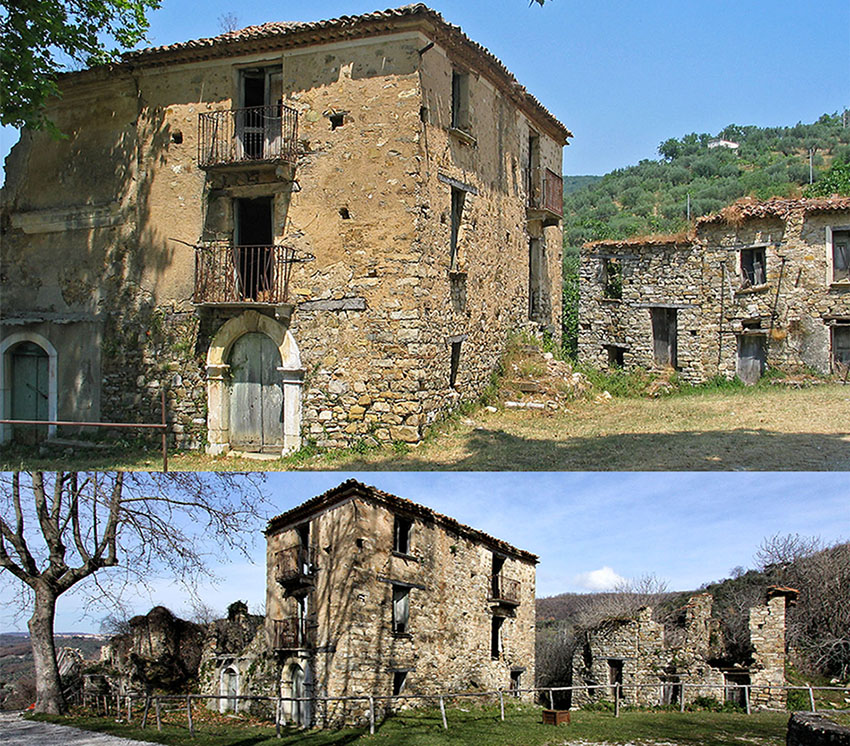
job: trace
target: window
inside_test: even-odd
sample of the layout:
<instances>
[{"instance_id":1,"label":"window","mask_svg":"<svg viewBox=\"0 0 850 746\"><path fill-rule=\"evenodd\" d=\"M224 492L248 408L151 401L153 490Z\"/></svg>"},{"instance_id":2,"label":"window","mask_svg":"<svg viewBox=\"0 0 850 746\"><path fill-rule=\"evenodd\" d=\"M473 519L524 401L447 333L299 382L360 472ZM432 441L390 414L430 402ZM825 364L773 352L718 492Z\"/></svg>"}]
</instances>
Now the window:
<instances>
[{"instance_id":1,"label":"window","mask_svg":"<svg viewBox=\"0 0 850 746\"><path fill-rule=\"evenodd\" d=\"M603 294L605 298L612 299L622 299L622 266L618 258L606 258L603 262Z\"/></svg>"},{"instance_id":2,"label":"window","mask_svg":"<svg viewBox=\"0 0 850 746\"><path fill-rule=\"evenodd\" d=\"M762 285L766 283L766 253L764 248L749 248L740 250L740 274L741 288L745 288L749 287Z\"/></svg>"},{"instance_id":3,"label":"window","mask_svg":"<svg viewBox=\"0 0 850 746\"><path fill-rule=\"evenodd\" d=\"M850 325L836 325L832 327L832 355L833 371L842 375L846 375L850 366Z\"/></svg>"},{"instance_id":4,"label":"window","mask_svg":"<svg viewBox=\"0 0 850 746\"><path fill-rule=\"evenodd\" d=\"M491 650L491 657L494 659L499 659L502 651L502 635L501 631L504 620L504 617L493 616L491 620L491 642L490 646Z\"/></svg>"},{"instance_id":5,"label":"window","mask_svg":"<svg viewBox=\"0 0 850 746\"><path fill-rule=\"evenodd\" d=\"M841 282L850 282L850 229L846 230L836 230L828 229L828 247L831 271L830 282L836 283Z\"/></svg>"},{"instance_id":6,"label":"window","mask_svg":"<svg viewBox=\"0 0 850 746\"><path fill-rule=\"evenodd\" d=\"M451 187L451 224L450 247L450 270L456 270L458 266L458 241L463 210L465 199L465 191L455 187Z\"/></svg>"},{"instance_id":7,"label":"window","mask_svg":"<svg viewBox=\"0 0 850 746\"><path fill-rule=\"evenodd\" d=\"M404 586L396 585L392 585L392 592L393 603L392 610L392 630L394 634L402 635L409 634L409 588Z\"/></svg>"},{"instance_id":8,"label":"window","mask_svg":"<svg viewBox=\"0 0 850 746\"><path fill-rule=\"evenodd\" d=\"M400 695L404 690L408 673L407 671L393 671L393 684L392 695Z\"/></svg>"},{"instance_id":9,"label":"window","mask_svg":"<svg viewBox=\"0 0 850 746\"><path fill-rule=\"evenodd\" d=\"M469 116L469 75L458 71L453 71L452 76L452 113L451 128L468 132L470 127Z\"/></svg>"},{"instance_id":10,"label":"window","mask_svg":"<svg viewBox=\"0 0 850 746\"><path fill-rule=\"evenodd\" d=\"M412 525L412 520L398 516L394 518L394 528L393 551L406 555L410 555L410 541Z\"/></svg>"},{"instance_id":11,"label":"window","mask_svg":"<svg viewBox=\"0 0 850 746\"><path fill-rule=\"evenodd\" d=\"M450 375L450 387L455 387L458 375L462 341L456 341L451 343Z\"/></svg>"},{"instance_id":12,"label":"window","mask_svg":"<svg viewBox=\"0 0 850 746\"><path fill-rule=\"evenodd\" d=\"M624 354L625 350L623 347L615 345L604 345L607 353L608 364L609 368L620 368L624 367Z\"/></svg>"}]
</instances>

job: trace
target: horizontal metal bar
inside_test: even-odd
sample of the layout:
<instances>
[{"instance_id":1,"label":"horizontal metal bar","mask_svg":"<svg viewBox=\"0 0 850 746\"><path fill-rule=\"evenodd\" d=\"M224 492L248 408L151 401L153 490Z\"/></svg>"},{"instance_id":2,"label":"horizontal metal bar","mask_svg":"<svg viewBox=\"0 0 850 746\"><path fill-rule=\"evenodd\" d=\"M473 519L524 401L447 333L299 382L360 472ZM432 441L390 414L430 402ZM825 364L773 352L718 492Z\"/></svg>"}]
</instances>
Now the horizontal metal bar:
<instances>
[{"instance_id":1,"label":"horizontal metal bar","mask_svg":"<svg viewBox=\"0 0 850 746\"><path fill-rule=\"evenodd\" d=\"M9 424L14 425L19 424L61 426L107 427L112 428L141 428L163 430L167 430L168 424L128 423L115 423L72 421L29 420L20 420L2 419L0 424Z\"/></svg>"}]
</instances>

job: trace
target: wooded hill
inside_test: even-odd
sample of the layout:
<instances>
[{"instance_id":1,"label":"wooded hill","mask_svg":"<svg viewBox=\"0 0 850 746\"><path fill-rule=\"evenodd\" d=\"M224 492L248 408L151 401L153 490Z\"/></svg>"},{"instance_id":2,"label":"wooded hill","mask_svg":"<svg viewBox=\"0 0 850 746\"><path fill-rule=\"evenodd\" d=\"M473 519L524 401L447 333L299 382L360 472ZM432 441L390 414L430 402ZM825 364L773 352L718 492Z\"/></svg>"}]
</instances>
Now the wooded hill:
<instances>
[{"instance_id":1,"label":"wooded hill","mask_svg":"<svg viewBox=\"0 0 850 746\"><path fill-rule=\"evenodd\" d=\"M809 183L810 152L814 181L821 179L833 163L850 163L850 113L821 116L815 123L784 127L729 126L714 135L690 133L679 139L671 138L659 145L659 160L642 160L637 165L615 170L599 178L583 176L565 177L564 247L578 247L591 240L623 238L647 233L675 233L688 227L688 201L692 219L718 210L745 196L760 198L803 195ZM737 149L717 142L737 143Z\"/></svg>"}]
</instances>

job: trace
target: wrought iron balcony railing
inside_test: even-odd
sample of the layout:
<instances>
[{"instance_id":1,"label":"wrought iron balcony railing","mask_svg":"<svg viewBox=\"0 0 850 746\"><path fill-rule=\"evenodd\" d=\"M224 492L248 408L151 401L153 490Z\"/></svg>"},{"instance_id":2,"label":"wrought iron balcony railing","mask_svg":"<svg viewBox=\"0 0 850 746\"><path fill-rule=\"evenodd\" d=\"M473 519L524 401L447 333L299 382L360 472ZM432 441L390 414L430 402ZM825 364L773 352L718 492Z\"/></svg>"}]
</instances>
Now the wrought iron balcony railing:
<instances>
[{"instance_id":1,"label":"wrought iron balcony railing","mask_svg":"<svg viewBox=\"0 0 850 746\"><path fill-rule=\"evenodd\" d=\"M195 247L195 270L194 303L199 304L218 304L251 303L283 304L288 302L290 273L294 263L308 260L303 254L297 258L295 249L282 246L239 246L224 242L211 242Z\"/></svg>"},{"instance_id":2,"label":"wrought iron balcony railing","mask_svg":"<svg viewBox=\"0 0 850 746\"><path fill-rule=\"evenodd\" d=\"M279 650L292 650L313 648L315 644L316 630L316 623L314 617L288 617L288 618L273 620L273 648Z\"/></svg>"},{"instance_id":3,"label":"wrought iron balcony railing","mask_svg":"<svg viewBox=\"0 0 850 746\"><path fill-rule=\"evenodd\" d=\"M198 163L201 167L263 161L295 163L297 156L297 142L298 116L297 111L282 104L199 113Z\"/></svg>"},{"instance_id":4,"label":"wrought iron balcony railing","mask_svg":"<svg viewBox=\"0 0 850 746\"><path fill-rule=\"evenodd\" d=\"M304 581L312 579L315 572L315 555L313 547L305 547L301 545L294 545L277 552L275 565L276 579L281 583L289 583L295 581Z\"/></svg>"},{"instance_id":5,"label":"wrought iron balcony railing","mask_svg":"<svg viewBox=\"0 0 850 746\"><path fill-rule=\"evenodd\" d=\"M503 603L514 605L519 605L520 601L520 597L521 585L520 581L506 577L501 574L491 575L491 599Z\"/></svg>"},{"instance_id":6,"label":"wrought iron balcony railing","mask_svg":"<svg viewBox=\"0 0 850 746\"><path fill-rule=\"evenodd\" d=\"M536 168L528 170L528 207L533 210L542 210L561 217L563 213L563 177L547 168Z\"/></svg>"}]
</instances>

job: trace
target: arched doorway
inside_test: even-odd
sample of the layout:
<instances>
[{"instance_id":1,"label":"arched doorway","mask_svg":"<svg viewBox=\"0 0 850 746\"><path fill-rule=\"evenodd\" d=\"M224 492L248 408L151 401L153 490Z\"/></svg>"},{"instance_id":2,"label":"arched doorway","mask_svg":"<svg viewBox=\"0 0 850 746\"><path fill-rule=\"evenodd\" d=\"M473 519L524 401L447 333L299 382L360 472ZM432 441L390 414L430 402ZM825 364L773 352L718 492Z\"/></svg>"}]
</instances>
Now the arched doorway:
<instances>
[{"instance_id":1,"label":"arched doorway","mask_svg":"<svg viewBox=\"0 0 850 746\"><path fill-rule=\"evenodd\" d=\"M234 448L252 451L282 450L283 445L283 424L284 393L278 369L281 365L280 353L271 338L259 331L242 335L233 345L228 362L230 369L230 445Z\"/></svg>"},{"instance_id":2,"label":"arched doorway","mask_svg":"<svg viewBox=\"0 0 850 746\"><path fill-rule=\"evenodd\" d=\"M220 712L237 712L238 698L238 673L233 667L229 667L223 670L221 677L220 694L224 699L220 700L221 704Z\"/></svg>"},{"instance_id":3,"label":"arched doorway","mask_svg":"<svg viewBox=\"0 0 850 746\"><path fill-rule=\"evenodd\" d=\"M16 333L0 342L0 388L2 395L0 402L0 419L37 420L57 420L56 352L50 342L40 335L32 333ZM0 426L0 443L13 438L22 442L31 443L55 435L55 426L20 425L14 426Z\"/></svg>"}]
</instances>

